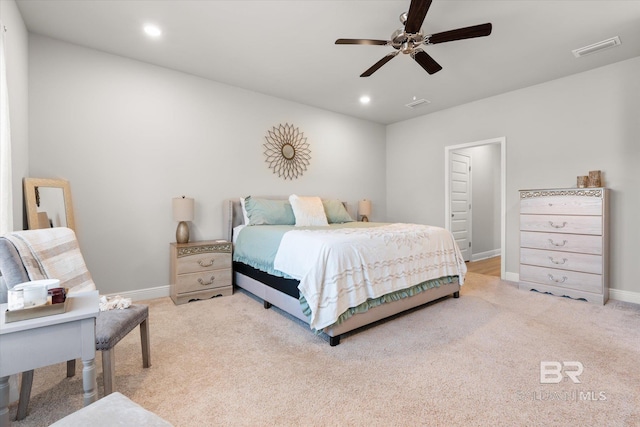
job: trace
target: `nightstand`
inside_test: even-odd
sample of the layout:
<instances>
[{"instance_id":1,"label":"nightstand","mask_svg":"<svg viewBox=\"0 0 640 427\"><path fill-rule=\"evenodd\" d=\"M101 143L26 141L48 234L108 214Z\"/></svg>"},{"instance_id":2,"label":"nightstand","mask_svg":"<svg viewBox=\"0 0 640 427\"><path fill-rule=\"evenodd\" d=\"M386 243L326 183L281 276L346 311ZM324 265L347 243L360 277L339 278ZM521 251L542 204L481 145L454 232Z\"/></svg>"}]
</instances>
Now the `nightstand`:
<instances>
[{"instance_id":1,"label":"nightstand","mask_svg":"<svg viewBox=\"0 0 640 427\"><path fill-rule=\"evenodd\" d=\"M175 304L181 304L196 300L232 295L233 291L232 278L232 243L222 240L200 241L181 244L175 243L170 243L170 268L171 280L170 291L171 297Z\"/></svg>"}]
</instances>

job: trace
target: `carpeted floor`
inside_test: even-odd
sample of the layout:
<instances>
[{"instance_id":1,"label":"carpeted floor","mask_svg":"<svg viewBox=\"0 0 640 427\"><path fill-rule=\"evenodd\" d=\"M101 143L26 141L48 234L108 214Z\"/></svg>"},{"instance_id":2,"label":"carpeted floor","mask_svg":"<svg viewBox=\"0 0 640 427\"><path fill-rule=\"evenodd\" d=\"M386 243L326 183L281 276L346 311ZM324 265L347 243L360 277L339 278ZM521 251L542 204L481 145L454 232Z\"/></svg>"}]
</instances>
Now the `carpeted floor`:
<instances>
[{"instance_id":1,"label":"carpeted floor","mask_svg":"<svg viewBox=\"0 0 640 427\"><path fill-rule=\"evenodd\" d=\"M448 298L345 337L339 346L333 348L303 325L275 309L264 310L261 302L238 290L233 296L176 306L167 298L149 301L153 367L142 370L138 333L129 334L116 348L116 390L177 426L340 426L432 426L640 426L640 307L611 300L605 307L521 290L497 278L470 273L458 299ZM82 407L81 374L67 380L65 363L36 370L29 415L13 426L45 426ZM585 367L576 384L566 374L560 383L541 384L540 363L545 362L579 362ZM9 408L13 419L17 410L15 403ZM102 387L101 367L97 384Z\"/></svg>"}]
</instances>

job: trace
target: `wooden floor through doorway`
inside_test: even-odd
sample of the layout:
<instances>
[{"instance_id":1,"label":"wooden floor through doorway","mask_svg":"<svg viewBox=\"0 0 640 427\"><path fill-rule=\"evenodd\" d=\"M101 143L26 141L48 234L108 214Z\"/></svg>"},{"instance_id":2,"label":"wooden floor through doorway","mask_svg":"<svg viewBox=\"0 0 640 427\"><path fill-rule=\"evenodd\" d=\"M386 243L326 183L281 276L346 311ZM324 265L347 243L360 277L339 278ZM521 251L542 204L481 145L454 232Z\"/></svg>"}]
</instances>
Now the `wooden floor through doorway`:
<instances>
[{"instance_id":1,"label":"wooden floor through doorway","mask_svg":"<svg viewBox=\"0 0 640 427\"><path fill-rule=\"evenodd\" d=\"M470 262L467 263L467 270L471 272L485 275L501 277L501 257L499 256L494 257L482 260Z\"/></svg>"}]
</instances>

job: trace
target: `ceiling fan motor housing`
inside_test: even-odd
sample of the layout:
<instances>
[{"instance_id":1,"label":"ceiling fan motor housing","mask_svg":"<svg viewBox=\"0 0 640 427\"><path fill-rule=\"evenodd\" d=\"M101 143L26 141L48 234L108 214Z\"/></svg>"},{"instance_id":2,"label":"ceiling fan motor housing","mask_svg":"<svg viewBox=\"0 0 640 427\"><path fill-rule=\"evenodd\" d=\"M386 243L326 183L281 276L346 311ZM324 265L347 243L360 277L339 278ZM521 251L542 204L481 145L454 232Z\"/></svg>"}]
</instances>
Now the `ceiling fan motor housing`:
<instances>
[{"instance_id":1,"label":"ceiling fan motor housing","mask_svg":"<svg viewBox=\"0 0 640 427\"><path fill-rule=\"evenodd\" d=\"M401 51L403 53L408 54L412 52L416 47L423 43L425 38L422 33L422 29L419 33L407 33L402 29L398 29L392 34L391 39L391 46L396 49Z\"/></svg>"}]
</instances>

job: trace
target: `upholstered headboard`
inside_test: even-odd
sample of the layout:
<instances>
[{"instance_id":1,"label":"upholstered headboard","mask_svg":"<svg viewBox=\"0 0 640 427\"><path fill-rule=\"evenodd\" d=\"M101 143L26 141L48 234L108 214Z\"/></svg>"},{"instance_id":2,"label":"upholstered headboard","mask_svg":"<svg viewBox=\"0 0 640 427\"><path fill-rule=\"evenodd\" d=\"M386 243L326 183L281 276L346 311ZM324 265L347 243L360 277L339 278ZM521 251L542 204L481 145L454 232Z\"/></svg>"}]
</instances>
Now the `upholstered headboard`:
<instances>
[{"instance_id":1,"label":"upholstered headboard","mask_svg":"<svg viewBox=\"0 0 640 427\"><path fill-rule=\"evenodd\" d=\"M233 233L233 229L238 226L244 224L244 219L240 202L240 198L234 198L232 199L224 199L223 205L224 215L223 213L225 232L226 230L226 238L228 241L232 241ZM257 198L271 199L278 200L288 199L289 196L254 196ZM343 203L348 213L354 217L353 213L350 211L349 206L345 201Z\"/></svg>"}]
</instances>

